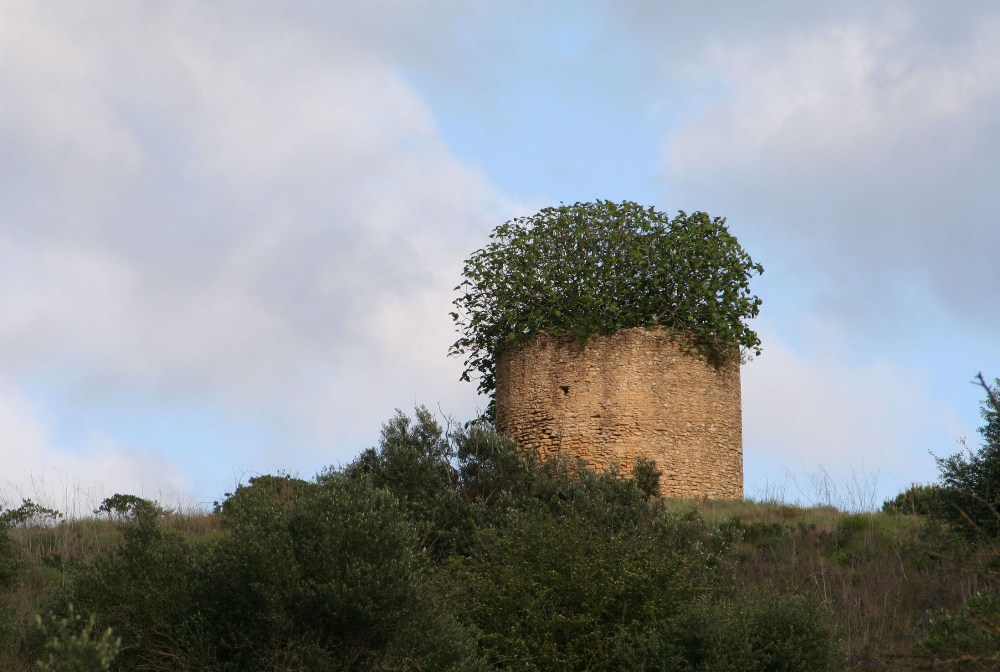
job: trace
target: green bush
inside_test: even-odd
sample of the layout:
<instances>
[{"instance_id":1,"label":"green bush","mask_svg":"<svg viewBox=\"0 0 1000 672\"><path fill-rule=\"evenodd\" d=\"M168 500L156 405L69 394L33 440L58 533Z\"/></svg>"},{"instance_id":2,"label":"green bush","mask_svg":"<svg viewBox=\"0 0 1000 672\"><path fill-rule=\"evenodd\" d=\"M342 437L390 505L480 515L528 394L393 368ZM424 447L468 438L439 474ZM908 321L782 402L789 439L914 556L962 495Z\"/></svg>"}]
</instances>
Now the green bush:
<instances>
[{"instance_id":1,"label":"green bush","mask_svg":"<svg viewBox=\"0 0 1000 672\"><path fill-rule=\"evenodd\" d=\"M914 647L914 667L931 670L992 671L1000 669L1000 598L994 593L985 593L971 598L964 609L956 615L938 614L931 618L931 633Z\"/></svg>"},{"instance_id":2,"label":"green bush","mask_svg":"<svg viewBox=\"0 0 1000 672\"><path fill-rule=\"evenodd\" d=\"M63 514L59 511L42 506L29 499L24 499L18 508L4 511L0 515L0 522L12 526L26 527L31 526L41 526L55 522L62 518Z\"/></svg>"},{"instance_id":3,"label":"green bush","mask_svg":"<svg viewBox=\"0 0 1000 672\"><path fill-rule=\"evenodd\" d=\"M715 672L765 672L773 670L811 672L824 672L832 669L835 662L835 643L828 623L829 617L816 600L801 596L783 597L765 594L751 598L740 604L718 609L711 625L714 632L712 653L703 669Z\"/></svg>"},{"instance_id":4,"label":"green bush","mask_svg":"<svg viewBox=\"0 0 1000 672\"><path fill-rule=\"evenodd\" d=\"M40 616L36 616L36 626L45 641L43 658L37 662L38 669L44 672L105 672L111 669L111 665L121 648L121 639L113 636L111 629L98 632L93 615L86 620L69 605L66 616L62 617L51 615L44 619Z\"/></svg>"},{"instance_id":5,"label":"green bush","mask_svg":"<svg viewBox=\"0 0 1000 672\"><path fill-rule=\"evenodd\" d=\"M699 212L688 215L681 211L674 218L632 202L595 201L544 209L535 215L511 220L497 227L490 236L492 242L466 260L452 318L461 336L451 347L451 354L467 356L463 380L478 375L480 392L492 396L495 388L495 366L500 351L541 333L583 339L632 327L663 327L685 335L691 345L716 364L738 356L740 348L759 353L761 340L746 322L758 314L761 301L749 291L749 278L762 272L725 226L725 220Z\"/></svg>"},{"instance_id":6,"label":"green bush","mask_svg":"<svg viewBox=\"0 0 1000 672\"><path fill-rule=\"evenodd\" d=\"M922 515L941 515L944 507L946 506L948 494L941 485L914 485L892 499L884 501L882 511L886 513L897 514Z\"/></svg>"},{"instance_id":7,"label":"green bush","mask_svg":"<svg viewBox=\"0 0 1000 672\"><path fill-rule=\"evenodd\" d=\"M7 594L16 587L22 570L22 560L17 550L14 546L9 536L7 523L0 520L0 652L11 650L14 646L14 641L16 629L14 612L12 606L7 598Z\"/></svg>"},{"instance_id":8,"label":"green bush","mask_svg":"<svg viewBox=\"0 0 1000 672\"><path fill-rule=\"evenodd\" d=\"M554 515L546 508L516 515L504 528L487 528L480 533L475 554L456 563L466 591L461 605L480 634L480 646L492 666L510 670L538 670L757 671L822 672L833 668L836 647L826 613L810 598L762 596L732 602L732 588L721 571L728 537L696 517L658 516L640 532L621 530L613 534L584 515Z\"/></svg>"},{"instance_id":9,"label":"green bush","mask_svg":"<svg viewBox=\"0 0 1000 672\"><path fill-rule=\"evenodd\" d=\"M700 600L683 605L675 617L658 623L626 647L622 659L608 669L634 672L829 672L837 662L836 645L827 622L828 616L815 600L803 597L779 597L771 595L760 595L753 598L735 602Z\"/></svg>"},{"instance_id":10,"label":"green bush","mask_svg":"<svg viewBox=\"0 0 1000 672\"><path fill-rule=\"evenodd\" d=\"M196 544L162 528L157 520L146 517L122 529L122 543L111 552L70 570L71 579L61 601L61 614L71 602L96 615L99 627L112 627L124 645L112 669L196 670L366 670L418 668L463 670L475 665L475 643L468 630L456 620L446 599L448 584L435 575L413 521L393 494L364 477L350 478L330 472L318 483L290 485L298 494L289 498L285 481L265 478L234 494L235 500L222 504L227 526L207 543Z\"/></svg>"},{"instance_id":11,"label":"green bush","mask_svg":"<svg viewBox=\"0 0 1000 672\"><path fill-rule=\"evenodd\" d=\"M6 522L0 520L0 594L7 592L15 586L21 569L21 560L17 551L9 535L8 526Z\"/></svg>"},{"instance_id":12,"label":"green bush","mask_svg":"<svg viewBox=\"0 0 1000 672\"><path fill-rule=\"evenodd\" d=\"M497 433L490 424L482 422L473 422L454 435L456 446L455 454L458 461L459 488L464 498L468 500L492 504L501 500L505 502L524 498L532 491L539 472L539 461L536 453L519 450L513 440Z\"/></svg>"},{"instance_id":13,"label":"green bush","mask_svg":"<svg viewBox=\"0 0 1000 672\"><path fill-rule=\"evenodd\" d=\"M223 501L214 503L214 513L219 516L224 527L234 526L243 515L253 515L256 508L262 501L267 506L277 505L283 507L290 506L300 496L307 492L315 484L287 475L272 475L268 474L249 478L248 485L240 485L231 493L227 492Z\"/></svg>"},{"instance_id":14,"label":"green bush","mask_svg":"<svg viewBox=\"0 0 1000 672\"><path fill-rule=\"evenodd\" d=\"M197 669L207 661L201 654L204 628L198 605L203 596L199 585L202 550L179 533L161 530L156 518L140 517L136 524L123 527L121 543L111 551L83 564L70 567L67 585L55 612L58 617L68 615L67 604L73 604L83 613L95 614L99 628L111 628L122 640L123 648L112 667L117 670L152 669L176 669L170 665L183 663L190 669Z\"/></svg>"},{"instance_id":15,"label":"green bush","mask_svg":"<svg viewBox=\"0 0 1000 672\"><path fill-rule=\"evenodd\" d=\"M978 430L983 438L983 445L977 450L970 449L937 460L943 488L942 495L944 500L940 513L971 536L1000 537L1000 412L988 398L982 403L981 414L986 423ZM1000 391L1000 379L996 379L996 389Z\"/></svg>"},{"instance_id":16,"label":"green bush","mask_svg":"<svg viewBox=\"0 0 1000 672\"><path fill-rule=\"evenodd\" d=\"M197 542L167 529L159 518L139 515L135 523L116 527L121 541L112 551L66 565L67 584L54 606L55 622L67 624L71 647L93 650L110 627L123 646L108 669L239 671L414 670L825 670L834 645L819 610L810 601L787 598L738 599L728 550L742 533L738 525L711 525L695 514L673 514L655 494L659 474L648 464L631 474L598 473L571 459L538 460L480 423L446 434L427 412L418 408L415 420L399 414L384 426L380 444L343 469L328 469L311 482L280 476L256 477L217 506L223 528ZM96 617L92 624L73 620L69 604Z\"/></svg>"},{"instance_id":17,"label":"green bush","mask_svg":"<svg viewBox=\"0 0 1000 672\"><path fill-rule=\"evenodd\" d=\"M440 557L461 546L468 513L458 488L459 472L456 466L457 448L426 408L418 407L413 420L400 411L383 426L378 446L366 450L342 471L329 470L318 478L320 483L343 476L350 480L367 479L374 487L386 489L396 497L417 526L421 545L430 547Z\"/></svg>"},{"instance_id":18,"label":"green bush","mask_svg":"<svg viewBox=\"0 0 1000 672\"><path fill-rule=\"evenodd\" d=\"M155 502L134 495L116 493L102 501L98 508L93 511L95 515L106 514L109 520L128 521L139 521L143 519L155 519L161 517L167 512Z\"/></svg>"},{"instance_id":19,"label":"green bush","mask_svg":"<svg viewBox=\"0 0 1000 672\"><path fill-rule=\"evenodd\" d=\"M716 569L727 540L697 518L659 515L641 529L606 527L583 512L554 513L546 505L509 517L503 525L480 530L474 554L456 564L466 590L461 607L481 634L480 645L491 664L513 670L550 670L611 669L620 663L634 642L684 611L685 605L722 586Z\"/></svg>"},{"instance_id":20,"label":"green bush","mask_svg":"<svg viewBox=\"0 0 1000 672\"><path fill-rule=\"evenodd\" d=\"M261 658L312 670L392 668L407 659L434 669L461 669L475 650L472 641L428 587L430 571L415 526L392 493L364 478L350 478L330 472L286 507L262 490L251 508L247 499L241 516L212 549L204 582L211 601L207 608L213 623L222 624L214 638L219 643L218 658L235 669L253 669Z\"/></svg>"}]
</instances>

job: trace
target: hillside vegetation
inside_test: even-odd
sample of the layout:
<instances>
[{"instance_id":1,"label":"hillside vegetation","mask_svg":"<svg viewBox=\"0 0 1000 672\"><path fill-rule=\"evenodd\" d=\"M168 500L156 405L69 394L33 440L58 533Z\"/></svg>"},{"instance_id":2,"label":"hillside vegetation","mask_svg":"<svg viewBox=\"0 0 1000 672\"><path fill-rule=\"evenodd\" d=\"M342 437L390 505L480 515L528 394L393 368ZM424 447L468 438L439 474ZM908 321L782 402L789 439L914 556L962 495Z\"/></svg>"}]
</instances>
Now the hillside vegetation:
<instances>
[{"instance_id":1,"label":"hillside vegetation","mask_svg":"<svg viewBox=\"0 0 1000 672\"><path fill-rule=\"evenodd\" d=\"M343 468L330 468L309 481L282 475L255 477L219 502L212 513L170 512L130 494L108 498L93 518L62 520L58 513L29 501L3 514L0 531L0 669L7 670L579 670L800 671L894 669L997 669L1000 623L990 503L959 476L983 472L986 452L942 464L943 485L904 492L880 513L844 513L831 508L800 508L772 502L686 502L659 498L659 475L651 464L639 464L632 474L597 474L570 460L534 461L485 425L445 433L426 410L418 409L414 418L399 414L384 425L380 443ZM978 519L954 514L958 488L975 503Z\"/></svg>"}]
</instances>

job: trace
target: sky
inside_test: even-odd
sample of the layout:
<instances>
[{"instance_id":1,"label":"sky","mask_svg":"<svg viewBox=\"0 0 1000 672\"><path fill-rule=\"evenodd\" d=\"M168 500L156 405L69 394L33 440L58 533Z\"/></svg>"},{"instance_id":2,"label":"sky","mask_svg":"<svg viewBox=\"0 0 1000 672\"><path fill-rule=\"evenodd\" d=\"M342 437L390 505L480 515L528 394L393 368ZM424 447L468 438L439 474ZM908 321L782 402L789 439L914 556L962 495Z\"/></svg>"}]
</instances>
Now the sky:
<instances>
[{"instance_id":1,"label":"sky","mask_svg":"<svg viewBox=\"0 0 1000 672\"><path fill-rule=\"evenodd\" d=\"M253 475L282 472L308 478L326 467L343 465L377 442L381 426L397 412L424 405L445 421L472 420L486 405L447 348L457 337L449 315L464 260L486 243L494 226L551 205L607 199L727 217L729 228L766 272L751 287L764 303L755 324L764 352L742 369L746 493L751 497L869 509L911 485L936 479L935 459L978 444L982 392L972 377L1000 378L1000 5L974 1L719 2L374 0L369 2L176 1L153 3L0 0L0 498L15 506L24 496L83 515L110 493L129 492L181 507L207 506Z\"/></svg>"}]
</instances>

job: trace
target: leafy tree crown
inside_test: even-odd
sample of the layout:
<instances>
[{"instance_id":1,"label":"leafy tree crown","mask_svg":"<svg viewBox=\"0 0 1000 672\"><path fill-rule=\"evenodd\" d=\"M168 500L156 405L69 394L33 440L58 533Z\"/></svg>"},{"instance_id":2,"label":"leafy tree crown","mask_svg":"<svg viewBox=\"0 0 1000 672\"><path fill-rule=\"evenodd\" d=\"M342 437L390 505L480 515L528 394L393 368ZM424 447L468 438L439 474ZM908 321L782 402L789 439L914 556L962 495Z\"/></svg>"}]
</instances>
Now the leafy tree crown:
<instances>
[{"instance_id":1,"label":"leafy tree crown","mask_svg":"<svg viewBox=\"0 0 1000 672\"><path fill-rule=\"evenodd\" d=\"M461 336L451 347L451 354L466 356L463 380L479 377L479 392L492 396L495 389L495 365L500 352L538 334L584 339L633 327L662 327L684 335L688 343L717 366L735 357L760 353L760 339L746 322L758 314L761 300L749 291L749 279L763 272L729 231L723 218L681 211L674 217L632 202L595 201L547 208L532 216L513 219L494 229L490 243L466 260L452 317Z\"/></svg>"}]
</instances>

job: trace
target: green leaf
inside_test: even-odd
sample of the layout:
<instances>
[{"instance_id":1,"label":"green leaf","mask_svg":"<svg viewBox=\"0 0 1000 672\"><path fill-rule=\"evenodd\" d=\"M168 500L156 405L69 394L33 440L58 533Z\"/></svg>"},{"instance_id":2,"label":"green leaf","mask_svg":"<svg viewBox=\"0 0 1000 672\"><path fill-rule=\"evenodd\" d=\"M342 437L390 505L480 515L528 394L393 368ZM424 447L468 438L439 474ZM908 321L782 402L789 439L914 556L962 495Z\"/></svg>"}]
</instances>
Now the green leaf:
<instances>
[{"instance_id":1,"label":"green leaf","mask_svg":"<svg viewBox=\"0 0 1000 672\"><path fill-rule=\"evenodd\" d=\"M629 328L659 326L685 333L708 360L717 364L739 356L740 348L759 354L759 337L745 322L759 314L760 299L750 292L749 281L762 272L726 227L726 219L701 212L668 215L632 202L599 201L546 208L531 217L516 218L498 226L490 236L491 243L474 253L464 264L464 277L451 316L461 337L450 349L454 355L471 354L461 378L479 377L479 392L492 396L498 346L508 347L543 332L579 339Z\"/></svg>"}]
</instances>

